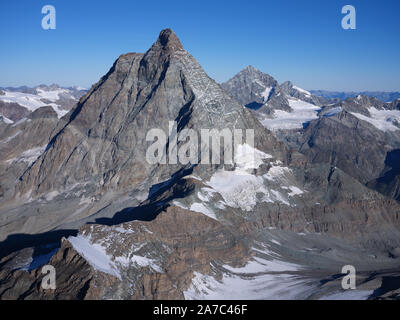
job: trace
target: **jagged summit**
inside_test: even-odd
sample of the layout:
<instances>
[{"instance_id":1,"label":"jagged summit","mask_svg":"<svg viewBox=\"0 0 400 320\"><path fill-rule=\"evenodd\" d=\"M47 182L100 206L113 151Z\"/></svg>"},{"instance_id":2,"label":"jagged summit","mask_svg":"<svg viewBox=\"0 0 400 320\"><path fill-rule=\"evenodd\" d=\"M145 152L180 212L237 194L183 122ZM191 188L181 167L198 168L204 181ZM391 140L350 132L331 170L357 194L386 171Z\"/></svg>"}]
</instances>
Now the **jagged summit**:
<instances>
[{"instance_id":1,"label":"jagged summit","mask_svg":"<svg viewBox=\"0 0 400 320\"><path fill-rule=\"evenodd\" d=\"M248 71L255 72L259 71L259 70L251 65L249 65L244 69L241 71Z\"/></svg>"},{"instance_id":2,"label":"jagged summit","mask_svg":"<svg viewBox=\"0 0 400 320\"><path fill-rule=\"evenodd\" d=\"M171 52L179 51L180 50L184 50L184 49L179 39L176 35L172 29L168 28L161 31L157 40L154 44L150 50L155 49L155 48L165 50Z\"/></svg>"},{"instance_id":3,"label":"jagged summit","mask_svg":"<svg viewBox=\"0 0 400 320\"><path fill-rule=\"evenodd\" d=\"M115 63L124 63L128 60L135 56L140 57L144 55L149 59L153 56L158 59L162 56L166 57L170 54L179 51L185 51L179 39L173 30L169 28L162 30L159 35L157 41L153 43L149 50L144 54L143 53L131 52L126 53L119 56ZM155 63L155 61L148 61L151 63Z\"/></svg>"},{"instance_id":4,"label":"jagged summit","mask_svg":"<svg viewBox=\"0 0 400 320\"><path fill-rule=\"evenodd\" d=\"M249 75L253 77L263 77L267 76L273 79L273 77L268 74L262 72L258 69L251 65L248 65L247 67L241 70L238 74L245 74L249 76Z\"/></svg>"},{"instance_id":5,"label":"jagged summit","mask_svg":"<svg viewBox=\"0 0 400 320\"><path fill-rule=\"evenodd\" d=\"M221 85L228 92L237 100L244 105L255 103L261 105L267 102L275 91L279 86L278 82L271 76L263 72L250 65L242 70L232 78Z\"/></svg>"}]
</instances>

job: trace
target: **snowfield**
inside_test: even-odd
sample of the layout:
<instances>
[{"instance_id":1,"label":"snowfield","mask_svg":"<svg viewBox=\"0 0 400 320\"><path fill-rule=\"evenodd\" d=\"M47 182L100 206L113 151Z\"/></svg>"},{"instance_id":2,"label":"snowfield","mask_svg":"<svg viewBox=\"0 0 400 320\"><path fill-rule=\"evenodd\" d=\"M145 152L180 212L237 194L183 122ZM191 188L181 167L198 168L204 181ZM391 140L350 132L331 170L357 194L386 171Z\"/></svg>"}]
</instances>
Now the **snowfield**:
<instances>
[{"instance_id":1,"label":"snowfield","mask_svg":"<svg viewBox=\"0 0 400 320\"><path fill-rule=\"evenodd\" d=\"M67 89L60 89L48 91L38 88L37 91L37 95L33 94L18 92L4 91L5 95L0 95L0 100L7 103L16 103L26 108L30 111L34 111L40 107L49 106L53 107L59 118L65 115L68 111L61 108L57 101L63 97L68 99L77 100L71 93L71 91Z\"/></svg>"},{"instance_id":2,"label":"snowfield","mask_svg":"<svg viewBox=\"0 0 400 320\"><path fill-rule=\"evenodd\" d=\"M81 235L79 235L75 237L68 237L68 240L72 245L77 252L84 257L87 262L96 270L113 275L120 279L122 278L115 264L107 253L104 247L100 245L95 243L91 243L90 239Z\"/></svg>"},{"instance_id":3,"label":"snowfield","mask_svg":"<svg viewBox=\"0 0 400 320\"><path fill-rule=\"evenodd\" d=\"M367 122L371 124L381 131L393 131L400 130L398 126L394 125L394 123L400 124L400 110L379 110L371 106L368 110L371 117L366 116L362 114L358 113L350 112L359 119Z\"/></svg>"},{"instance_id":4,"label":"snowfield","mask_svg":"<svg viewBox=\"0 0 400 320\"><path fill-rule=\"evenodd\" d=\"M301 270L301 266L276 259L273 253L268 249L257 249L253 248L253 250L263 255L264 258L257 256L252 259L243 267L234 268L228 265L223 265L224 272L222 278L218 280L213 276L201 274L196 271L191 286L184 293L185 299L224 300L239 300L237 299L250 300L254 299L261 300L290 299L299 299L304 298L316 287L306 283L307 281L294 274L287 273Z\"/></svg>"},{"instance_id":5,"label":"snowfield","mask_svg":"<svg viewBox=\"0 0 400 320\"><path fill-rule=\"evenodd\" d=\"M293 86L293 88L301 93L305 94L307 96L311 96L311 93L310 92L296 86Z\"/></svg>"},{"instance_id":6,"label":"snowfield","mask_svg":"<svg viewBox=\"0 0 400 320\"><path fill-rule=\"evenodd\" d=\"M289 105L293 111L289 112L281 110L274 110L273 118L266 118L260 121L265 127L272 131L275 131L281 129L297 129L302 128L304 124L314 119L318 119L318 113L321 109L321 108L312 104L299 100L289 99Z\"/></svg>"},{"instance_id":7,"label":"snowfield","mask_svg":"<svg viewBox=\"0 0 400 320\"><path fill-rule=\"evenodd\" d=\"M217 280L213 277L195 272L195 276L189 289L184 292L185 299L190 300L279 300L300 299L312 291L312 287L307 285L304 280L299 279L295 276L286 274L265 274L254 277L242 277L238 275L233 275L224 274L221 280Z\"/></svg>"},{"instance_id":8,"label":"snowfield","mask_svg":"<svg viewBox=\"0 0 400 320\"><path fill-rule=\"evenodd\" d=\"M211 176L209 181L204 182L208 187L202 189L196 195L202 203L194 203L190 209L191 210L205 214L215 219L215 213L210 209L208 204L216 202L213 199L217 192L224 200L217 205L223 208L227 207L238 208L244 211L251 212L256 205L261 202L279 202L290 206L289 198L302 195L304 191L290 183L293 174L289 168L281 166L281 163L277 161L273 162L271 167L268 172L263 175L258 175L253 174L253 170L258 168L263 164L265 160L271 160L272 156L254 148L247 144L236 146L235 155L235 169L232 171L221 169L217 171Z\"/></svg>"}]
</instances>

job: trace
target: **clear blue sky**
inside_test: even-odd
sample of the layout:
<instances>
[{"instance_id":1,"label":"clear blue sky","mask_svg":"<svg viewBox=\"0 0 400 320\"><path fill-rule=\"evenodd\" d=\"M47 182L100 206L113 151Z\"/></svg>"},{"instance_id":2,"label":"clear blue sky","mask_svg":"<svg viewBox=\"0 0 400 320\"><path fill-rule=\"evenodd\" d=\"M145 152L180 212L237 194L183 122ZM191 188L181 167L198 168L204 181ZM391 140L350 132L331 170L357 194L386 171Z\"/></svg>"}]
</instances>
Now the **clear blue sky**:
<instances>
[{"instance_id":1,"label":"clear blue sky","mask_svg":"<svg viewBox=\"0 0 400 320\"><path fill-rule=\"evenodd\" d=\"M144 1L126 0L101 1L87 0L0 0L0 86L35 85L42 83L57 83L63 85L78 85L88 87L108 71L114 61L122 52L145 52L156 39L161 29L171 27L181 40L185 48L199 61L210 76L220 82L227 80L247 65L251 65L273 76L280 82L289 80L306 89L400 91L400 61L400 1L396 0L317 0L261 0L257 1L215 0ZM341 7L346 4L353 4L357 11L357 30L343 30L341 26ZM57 29L45 31L41 27L41 7L47 4L54 5L56 9Z\"/></svg>"}]
</instances>

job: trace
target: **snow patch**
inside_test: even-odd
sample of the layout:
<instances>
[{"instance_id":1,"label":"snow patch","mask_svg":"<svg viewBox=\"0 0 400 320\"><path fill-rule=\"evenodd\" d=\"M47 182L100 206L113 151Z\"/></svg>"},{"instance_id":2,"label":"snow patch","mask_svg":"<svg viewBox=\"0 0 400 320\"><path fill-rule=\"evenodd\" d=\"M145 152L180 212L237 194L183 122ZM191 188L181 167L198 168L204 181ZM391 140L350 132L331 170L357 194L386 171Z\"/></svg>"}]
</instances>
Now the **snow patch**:
<instances>
[{"instance_id":1,"label":"snow patch","mask_svg":"<svg viewBox=\"0 0 400 320\"><path fill-rule=\"evenodd\" d=\"M239 169L248 172L248 170L255 169L259 168L265 159L271 159L272 155L263 152L247 144L238 144L235 150L235 163Z\"/></svg>"},{"instance_id":2,"label":"snow patch","mask_svg":"<svg viewBox=\"0 0 400 320\"><path fill-rule=\"evenodd\" d=\"M200 203L193 203L190 208L191 211L198 212L203 214L213 219L217 220L215 213L208 209L204 204Z\"/></svg>"},{"instance_id":3,"label":"snow patch","mask_svg":"<svg viewBox=\"0 0 400 320\"><path fill-rule=\"evenodd\" d=\"M288 194L291 196L300 195L304 193L304 191L299 188L295 186L289 186L289 189L292 191Z\"/></svg>"},{"instance_id":4,"label":"snow patch","mask_svg":"<svg viewBox=\"0 0 400 320\"><path fill-rule=\"evenodd\" d=\"M289 99L289 105L293 111L289 112L281 110L274 110L273 118L266 118L260 121L267 128L273 131L281 129L286 129L286 130L302 128L304 124L314 119L318 119L318 112L321 108L312 104L299 100Z\"/></svg>"},{"instance_id":5,"label":"snow patch","mask_svg":"<svg viewBox=\"0 0 400 320\"><path fill-rule=\"evenodd\" d=\"M400 124L400 110L379 110L373 107L367 108L371 116L369 117L359 113L351 112L351 114L355 116L359 119L367 122L371 124L381 131L392 131L400 130L400 128L393 124Z\"/></svg>"},{"instance_id":6,"label":"snow patch","mask_svg":"<svg viewBox=\"0 0 400 320\"><path fill-rule=\"evenodd\" d=\"M270 94L273 89L273 87L266 87L264 91L260 94L263 99L263 101L264 103L268 101Z\"/></svg>"},{"instance_id":7,"label":"snow patch","mask_svg":"<svg viewBox=\"0 0 400 320\"><path fill-rule=\"evenodd\" d=\"M294 89L308 96L311 96L311 93L310 92L296 86L293 86Z\"/></svg>"},{"instance_id":8,"label":"snow patch","mask_svg":"<svg viewBox=\"0 0 400 320\"><path fill-rule=\"evenodd\" d=\"M46 147L47 146L41 146L43 147L38 147L27 150L20 154L20 156L16 158L10 159L6 161L7 163L20 162L25 162L29 164L31 164L39 158L40 156L44 151Z\"/></svg>"},{"instance_id":9,"label":"snow patch","mask_svg":"<svg viewBox=\"0 0 400 320\"><path fill-rule=\"evenodd\" d=\"M8 118L3 115L0 114L0 116L4 123L9 124L13 124L14 122Z\"/></svg>"},{"instance_id":10,"label":"snow patch","mask_svg":"<svg viewBox=\"0 0 400 320\"><path fill-rule=\"evenodd\" d=\"M325 112L323 116L326 117L330 117L335 115L341 112L342 111L342 107L335 107L330 109L326 112Z\"/></svg>"},{"instance_id":11,"label":"snow patch","mask_svg":"<svg viewBox=\"0 0 400 320\"><path fill-rule=\"evenodd\" d=\"M157 264L155 260L143 256L135 255L131 255L129 258L121 256L115 258L115 261L126 267L132 266L133 265L137 267L148 267L152 268L155 272L163 273L163 270Z\"/></svg>"},{"instance_id":12,"label":"snow patch","mask_svg":"<svg viewBox=\"0 0 400 320\"><path fill-rule=\"evenodd\" d=\"M6 143L12 140L19 135L22 131L20 130L16 132L16 133L9 137L1 141L0 142L1 143Z\"/></svg>"},{"instance_id":13,"label":"snow patch","mask_svg":"<svg viewBox=\"0 0 400 320\"><path fill-rule=\"evenodd\" d=\"M121 280L121 276L115 264L107 253L104 247L96 243L92 243L88 238L81 235L74 237L68 237L68 240L72 245L77 252L96 270L115 276Z\"/></svg>"}]
</instances>

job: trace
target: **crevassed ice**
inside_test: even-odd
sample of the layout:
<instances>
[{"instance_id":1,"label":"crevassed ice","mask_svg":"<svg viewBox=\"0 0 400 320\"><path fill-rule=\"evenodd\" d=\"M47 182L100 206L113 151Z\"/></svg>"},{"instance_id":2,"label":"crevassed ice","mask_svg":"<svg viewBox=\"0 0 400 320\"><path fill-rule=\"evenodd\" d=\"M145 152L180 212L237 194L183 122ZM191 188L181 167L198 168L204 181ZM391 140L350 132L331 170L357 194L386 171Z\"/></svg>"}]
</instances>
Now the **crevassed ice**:
<instances>
[{"instance_id":1,"label":"crevassed ice","mask_svg":"<svg viewBox=\"0 0 400 320\"><path fill-rule=\"evenodd\" d=\"M238 144L235 149L235 154L234 159L235 163L240 170L244 170L246 171L250 169L257 169L262 164L264 159L271 159L272 155L263 152L247 144Z\"/></svg>"},{"instance_id":2,"label":"crevassed ice","mask_svg":"<svg viewBox=\"0 0 400 320\"><path fill-rule=\"evenodd\" d=\"M265 244L261 244L262 248L254 249L258 254L253 258L243 267L233 267L226 265L221 266L225 271L220 281L214 277L196 272L191 285L184 293L186 299L271 299L305 299L312 291L314 287L304 279L290 273L302 270L302 266L278 259L271 251L265 248ZM260 258L259 253L267 258Z\"/></svg>"},{"instance_id":3,"label":"crevassed ice","mask_svg":"<svg viewBox=\"0 0 400 320\"><path fill-rule=\"evenodd\" d=\"M185 299L224 300L232 300L241 299L245 300L258 299L264 300L285 299L303 299L307 297L313 288L304 282L307 282L295 276L287 274L263 274L251 277L244 277L234 274L224 274L220 282L211 276L202 274L195 272L195 276L192 280L192 284L184 293Z\"/></svg>"},{"instance_id":4,"label":"crevassed ice","mask_svg":"<svg viewBox=\"0 0 400 320\"><path fill-rule=\"evenodd\" d=\"M260 121L265 127L272 131L282 129L295 129L302 128L303 124L318 118L318 112L321 108L312 104L299 100L289 99L289 105L293 111L289 112L281 110L274 110L273 118L266 118Z\"/></svg>"},{"instance_id":5,"label":"crevassed ice","mask_svg":"<svg viewBox=\"0 0 400 320\"><path fill-rule=\"evenodd\" d=\"M263 160L272 158L272 156L267 154L248 145L244 144L237 148L237 158L234 160L238 162L235 170L229 171L222 169L214 173L206 184L221 195L226 205L235 208L239 208L245 211L250 211L256 206L257 202L280 202L289 205L287 197L301 194L303 191L296 187L289 184L288 179L291 174L290 168L280 166L278 162L274 163L267 173L262 176L257 176L251 173L253 169L257 169L263 162ZM272 188L268 180L277 185L277 188L281 188L287 184L286 188L291 190L290 195L287 191L283 192ZM208 190L207 194L199 193L199 199L207 200L212 196Z\"/></svg>"}]
</instances>

